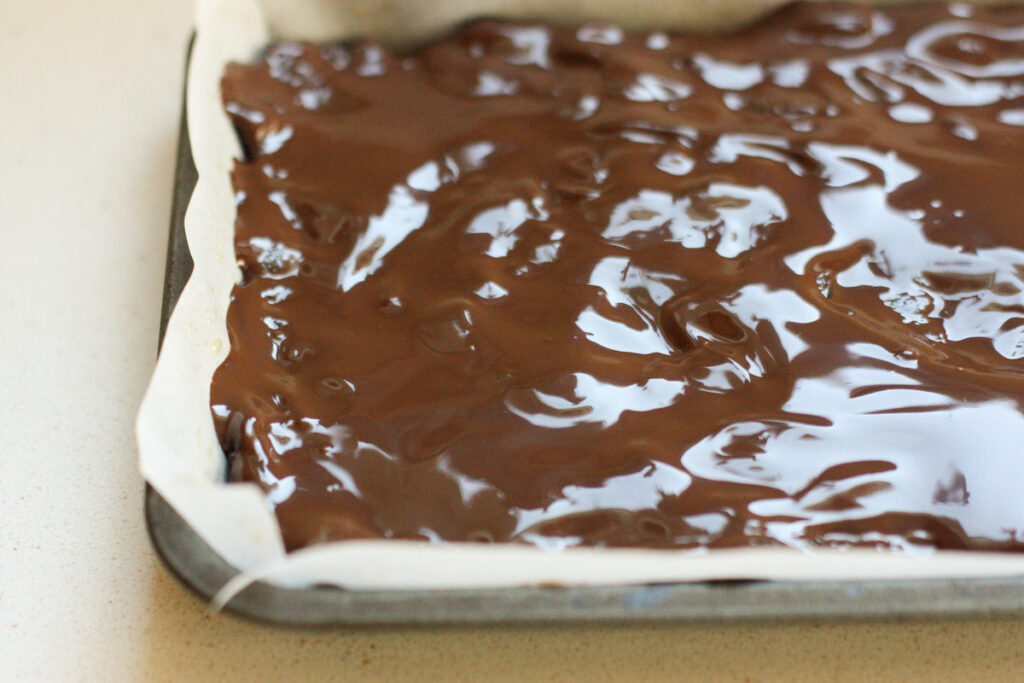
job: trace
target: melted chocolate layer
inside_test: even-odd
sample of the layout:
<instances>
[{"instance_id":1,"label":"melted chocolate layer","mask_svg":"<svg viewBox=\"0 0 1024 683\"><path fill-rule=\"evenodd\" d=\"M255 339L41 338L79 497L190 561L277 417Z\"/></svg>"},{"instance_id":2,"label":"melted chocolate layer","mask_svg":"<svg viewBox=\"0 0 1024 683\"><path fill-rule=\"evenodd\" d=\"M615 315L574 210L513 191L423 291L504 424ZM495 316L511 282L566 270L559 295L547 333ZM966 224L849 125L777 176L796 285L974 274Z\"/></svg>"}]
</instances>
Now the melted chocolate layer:
<instances>
[{"instance_id":1,"label":"melted chocolate layer","mask_svg":"<svg viewBox=\"0 0 1024 683\"><path fill-rule=\"evenodd\" d=\"M626 33L611 25L570 28L482 21L409 55L396 55L371 42L332 45L274 44L255 65L231 65L223 81L224 101L246 151L232 173L238 204L236 248L242 271L228 314L231 352L212 381L212 411L235 478L260 484L291 549L330 540L377 537L458 541L521 541L546 546L715 547L765 545L1024 549L1024 102L1024 9L987 10L935 5L876 10L850 5L798 4L741 33L722 37Z\"/></svg>"}]
</instances>

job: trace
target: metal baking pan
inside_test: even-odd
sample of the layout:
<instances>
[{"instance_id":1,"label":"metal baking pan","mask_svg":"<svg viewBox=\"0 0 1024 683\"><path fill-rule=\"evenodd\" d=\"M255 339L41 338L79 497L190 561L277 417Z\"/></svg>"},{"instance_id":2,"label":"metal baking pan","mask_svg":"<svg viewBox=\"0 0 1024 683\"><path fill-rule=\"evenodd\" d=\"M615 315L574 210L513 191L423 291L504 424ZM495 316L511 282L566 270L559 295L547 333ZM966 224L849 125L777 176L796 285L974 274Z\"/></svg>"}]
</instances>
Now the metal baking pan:
<instances>
[{"instance_id":1,"label":"metal baking pan","mask_svg":"<svg viewBox=\"0 0 1024 683\"><path fill-rule=\"evenodd\" d=\"M424 623L487 623L596 621L706 621L710 620L827 618L831 620L963 616L1024 616L1024 578L996 578L992 579L788 582L736 581L597 587L550 587L500 589L349 591L333 587L289 589L258 581L239 593L224 607L227 612L260 621L288 625L314 625ZM163 563L182 583L208 602L238 572L217 555L151 486L146 486L145 511L149 536ZM193 267L184 234L184 214L197 179L183 110L175 178L160 335Z\"/></svg>"}]
</instances>

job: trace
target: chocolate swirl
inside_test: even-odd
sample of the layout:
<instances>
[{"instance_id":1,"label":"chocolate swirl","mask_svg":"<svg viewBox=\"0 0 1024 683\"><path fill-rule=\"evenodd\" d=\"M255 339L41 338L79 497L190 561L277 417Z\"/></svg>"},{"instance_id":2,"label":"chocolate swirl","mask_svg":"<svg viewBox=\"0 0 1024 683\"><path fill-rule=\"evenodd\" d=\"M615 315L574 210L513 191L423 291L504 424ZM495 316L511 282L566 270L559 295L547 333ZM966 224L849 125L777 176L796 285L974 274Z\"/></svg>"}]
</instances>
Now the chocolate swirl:
<instances>
[{"instance_id":1,"label":"chocolate swirl","mask_svg":"<svg viewBox=\"0 0 1024 683\"><path fill-rule=\"evenodd\" d=\"M255 64L230 66L223 81L223 99L246 152L232 173L238 208L236 247L242 273L227 316L232 350L212 381L212 410L234 478L260 484L291 548L338 539L379 538L692 548L757 545L1020 549L1024 546L1024 414L1024 10L932 5L885 9L819 3L791 5L741 33L718 37L626 33L613 26L560 27L481 20L411 54L393 54L371 42L322 45L275 43Z\"/></svg>"}]
</instances>

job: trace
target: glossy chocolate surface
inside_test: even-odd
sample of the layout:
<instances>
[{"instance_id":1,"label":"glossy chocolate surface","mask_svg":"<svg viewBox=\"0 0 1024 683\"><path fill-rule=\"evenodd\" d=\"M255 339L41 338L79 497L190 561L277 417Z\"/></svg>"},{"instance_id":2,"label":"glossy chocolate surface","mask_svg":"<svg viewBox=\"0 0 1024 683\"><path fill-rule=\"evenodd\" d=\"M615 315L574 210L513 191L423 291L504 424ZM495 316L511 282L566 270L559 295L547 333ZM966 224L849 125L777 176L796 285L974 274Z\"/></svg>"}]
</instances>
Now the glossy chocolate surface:
<instances>
[{"instance_id":1,"label":"glossy chocolate surface","mask_svg":"<svg viewBox=\"0 0 1024 683\"><path fill-rule=\"evenodd\" d=\"M259 483L291 549L329 540L378 537L456 541L521 541L548 547L591 545L698 548L755 545L1024 549L1024 9L981 10L960 4L894 8L804 4L787 7L739 34L718 37L628 33L611 26L560 27L482 21L409 55L395 55L370 42L323 46L284 43L271 46L257 64L230 66L223 81L224 101L246 150L233 172L238 208L236 248L243 274L227 315L232 350L212 381L212 409L233 478Z\"/></svg>"}]
</instances>

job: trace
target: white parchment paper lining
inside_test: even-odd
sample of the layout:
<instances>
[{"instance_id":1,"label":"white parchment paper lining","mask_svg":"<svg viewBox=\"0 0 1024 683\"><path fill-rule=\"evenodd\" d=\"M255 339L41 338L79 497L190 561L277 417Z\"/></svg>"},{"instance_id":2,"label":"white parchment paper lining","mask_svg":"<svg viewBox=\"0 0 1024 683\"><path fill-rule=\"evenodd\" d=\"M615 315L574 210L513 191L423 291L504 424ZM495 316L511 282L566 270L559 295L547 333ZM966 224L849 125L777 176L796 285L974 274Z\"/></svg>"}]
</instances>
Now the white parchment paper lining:
<instances>
[{"instance_id":1,"label":"white parchment paper lining","mask_svg":"<svg viewBox=\"0 0 1024 683\"><path fill-rule=\"evenodd\" d=\"M141 473L219 555L242 572L221 594L221 601L256 578L291 587L330 584L352 589L423 589L505 587L542 584L589 585L755 578L777 580L987 577L1024 575L1024 556L944 551L920 557L863 550L800 552L784 549L747 549L700 552L614 549L570 549L556 552L520 545L433 545L401 541L349 541L317 546L286 555L274 517L254 484L224 484L224 459L217 443L209 409L209 386L214 371L227 353L226 308L237 274L232 237L235 213L229 170L240 148L220 102L219 80L227 61L248 61L271 37L319 39L369 35L395 46L417 42L461 20L482 15L537 18L577 23L589 20L613 21L629 28L696 30L728 28L782 3L776 0L668 0L639 4L632 0L445 0L429 2L370 0L199 0L187 93L188 125L199 179L187 211L184 228L196 267L170 320L159 360L140 411L137 426Z\"/></svg>"}]
</instances>

